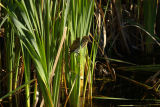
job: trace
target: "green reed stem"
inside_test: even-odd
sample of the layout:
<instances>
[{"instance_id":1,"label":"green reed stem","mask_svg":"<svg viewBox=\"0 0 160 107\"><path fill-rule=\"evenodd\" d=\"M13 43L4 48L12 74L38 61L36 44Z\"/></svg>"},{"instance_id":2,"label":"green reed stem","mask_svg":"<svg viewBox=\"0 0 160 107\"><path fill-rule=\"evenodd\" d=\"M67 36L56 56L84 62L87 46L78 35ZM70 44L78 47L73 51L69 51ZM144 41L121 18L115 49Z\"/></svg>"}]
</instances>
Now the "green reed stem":
<instances>
[{"instance_id":1,"label":"green reed stem","mask_svg":"<svg viewBox=\"0 0 160 107\"><path fill-rule=\"evenodd\" d=\"M157 1L155 0L144 0L144 21L145 29L152 35L154 35L154 26L156 19L156 13ZM146 36L146 42L145 40L146 44L146 53L149 54L153 51L153 41L150 37Z\"/></svg>"},{"instance_id":2,"label":"green reed stem","mask_svg":"<svg viewBox=\"0 0 160 107\"><path fill-rule=\"evenodd\" d=\"M24 67L25 79L25 83L28 83L30 80L30 68L31 70L30 64L31 66L30 61L31 59L29 53L27 53L27 51L25 47L23 45L22 47L23 55ZM25 94L26 97L26 101L25 99L26 105L26 107L30 107L30 84L27 84L25 88L26 96Z\"/></svg>"},{"instance_id":3,"label":"green reed stem","mask_svg":"<svg viewBox=\"0 0 160 107\"><path fill-rule=\"evenodd\" d=\"M12 85L13 71L12 72L13 68L12 70L13 60L13 53L14 39L14 31L12 27L10 26L12 25L8 25L7 30L9 31L6 36L6 67L9 74L8 81L8 92L11 92L12 90ZM11 102L12 100L12 94L10 94L9 99Z\"/></svg>"}]
</instances>

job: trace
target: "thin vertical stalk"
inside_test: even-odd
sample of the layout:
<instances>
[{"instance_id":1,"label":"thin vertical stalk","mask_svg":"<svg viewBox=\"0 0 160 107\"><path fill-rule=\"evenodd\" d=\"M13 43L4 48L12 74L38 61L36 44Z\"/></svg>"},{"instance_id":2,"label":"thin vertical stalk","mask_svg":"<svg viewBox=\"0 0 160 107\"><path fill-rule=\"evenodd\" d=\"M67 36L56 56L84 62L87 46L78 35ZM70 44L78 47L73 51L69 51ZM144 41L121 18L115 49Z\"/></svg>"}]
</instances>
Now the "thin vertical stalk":
<instances>
[{"instance_id":1,"label":"thin vertical stalk","mask_svg":"<svg viewBox=\"0 0 160 107\"><path fill-rule=\"evenodd\" d=\"M15 49L15 54L14 54L14 66L13 66L13 70L15 75L13 75L14 76L14 83L13 83L13 88L14 90L18 87L18 82L20 81L18 80L19 66L21 64L19 63L20 62L20 52L21 52L21 47L20 47L19 39L14 41L15 42L15 46L14 49ZM15 95L15 100L16 100L15 102L16 102L16 106L18 106L18 103L19 101L18 101L18 95ZM15 41L16 41L16 42Z\"/></svg>"},{"instance_id":2,"label":"thin vertical stalk","mask_svg":"<svg viewBox=\"0 0 160 107\"><path fill-rule=\"evenodd\" d=\"M39 91L37 89L37 81L36 79L34 86L34 92L33 99L33 103L32 107L36 107L37 104L40 96L39 93ZM36 77L34 72L34 74L34 80Z\"/></svg>"},{"instance_id":3,"label":"thin vertical stalk","mask_svg":"<svg viewBox=\"0 0 160 107\"><path fill-rule=\"evenodd\" d=\"M2 36L2 32L0 30L0 72L2 69L2 46L3 44L1 36ZM2 19L1 21L2 17L2 7L0 5L0 22L2 22ZM1 92L2 88L0 84L0 96L1 94L2 90ZM1 3L1 0L0 1ZM1 28L1 27L0 26L0 28Z\"/></svg>"},{"instance_id":4,"label":"thin vertical stalk","mask_svg":"<svg viewBox=\"0 0 160 107\"><path fill-rule=\"evenodd\" d=\"M157 1L155 0L144 0L144 21L145 29L152 35L154 35L154 26L156 19L156 13ZM153 44L152 46L153 40L148 36L146 36L145 41L146 39L145 43L146 41L146 53L149 54L151 53L153 49Z\"/></svg>"},{"instance_id":5,"label":"thin vertical stalk","mask_svg":"<svg viewBox=\"0 0 160 107\"><path fill-rule=\"evenodd\" d=\"M13 71L12 72L13 68L12 70L13 60L13 53L14 39L14 31L12 27L10 26L12 25L8 25L7 31L11 31L7 33L6 40L6 54L7 54L6 58L7 56L6 61L6 67L9 74L8 81L8 92L11 92L12 90L12 85ZM12 101L12 93L9 97L9 100Z\"/></svg>"},{"instance_id":6,"label":"thin vertical stalk","mask_svg":"<svg viewBox=\"0 0 160 107\"><path fill-rule=\"evenodd\" d=\"M14 44L16 44L15 47L16 48L15 51L14 66L13 68L15 72L14 79L14 84L13 89L16 89L17 88L18 78L18 74L19 68L18 70L19 66L20 56L21 47L18 45L21 43L17 42Z\"/></svg>"},{"instance_id":7,"label":"thin vertical stalk","mask_svg":"<svg viewBox=\"0 0 160 107\"><path fill-rule=\"evenodd\" d=\"M24 70L25 76L25 83L28 83L30 80L30 61L31 59L29 54L24 46L22 46L23 48L22 47L23 54L24 68L25 72ZM26 96L26 102L25 100L26 104L26 107L30 107L30 84L27 84L25 88Z\"/></svg>"},{"instance_id":8,"label":"thin vertical stalk","mask_svg":"<svg viewBox=\"0 0 160 107\"><path fill-rule=\"evenodd\" d=\"M49 16L50 11L49 8L50 0L46 0L46 13L45 26L45 35L46 33L45 38L46 52L46 56L47 68L48 76L49 78L50 68L50 36L49 23L50 23Z\"/></svg>"},{"instance_id":9,"label":"thin vertical stalk","mask_svg":"<svg viewBox=\"0 0 160 107\"><path fill-rule=\"evenodd\" d=\"M2 41L1 36L2 38L2 32L0 30L0 72L2 68L2 59L1 54L2 56L2 50L1 45L2 47ZM2 22L1 18L2 20L2 9L0 5L0 22ZM0 86L0 90L1 92L1 88ZM0 1L1 3L1 0Z\"/></svg>"},{"instance_id":10,"label":"thin vertical stalk","mask_svg":"<svg viewBox=\"0 0 160 107\"><path fill-rule=\"evenodd\" d=\"M2 41L0 37L0 71L2 71L2 59L1 54L2 56L2 50L1 45L2 47ZM0 87L0 94L1 96L2 89L1 84Z\"/></svg>"},{"instance_id":11,"label":"thin vertical stalk","mask_svg":"<svg viewBox=\"0 0 160 107\"><path fill-rule=\"evenodd\" d=\"M140 11L141 6L141 2L142 1L138 0L137 9L137 18L139 22L140 17L140 13L141 9Z\"/></svg>"}]
</instances>

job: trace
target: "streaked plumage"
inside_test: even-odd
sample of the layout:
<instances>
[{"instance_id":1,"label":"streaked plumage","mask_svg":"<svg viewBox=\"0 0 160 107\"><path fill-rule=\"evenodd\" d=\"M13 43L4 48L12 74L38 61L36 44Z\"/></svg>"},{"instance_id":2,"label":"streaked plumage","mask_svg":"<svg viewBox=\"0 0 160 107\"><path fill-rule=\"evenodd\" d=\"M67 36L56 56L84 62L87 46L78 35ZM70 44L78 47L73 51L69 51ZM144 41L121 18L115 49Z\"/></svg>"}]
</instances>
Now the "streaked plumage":
<instances>
[{"instance_id":1,"label":"streaked plumage","mask_svg":"<svg viewBox=\"0 0 160 107\"><path fill-rule=\"evenodd\" d=\"M77 38L77 39L73 41L73 43L70 47L70 53L74 52L78 53L81 45L81 48L85 47L89 41L90 43L91 41L89 37L90 36L84 36L83 35L82 40L80 45L80 38Z\"/></svg>"}]
</instances>

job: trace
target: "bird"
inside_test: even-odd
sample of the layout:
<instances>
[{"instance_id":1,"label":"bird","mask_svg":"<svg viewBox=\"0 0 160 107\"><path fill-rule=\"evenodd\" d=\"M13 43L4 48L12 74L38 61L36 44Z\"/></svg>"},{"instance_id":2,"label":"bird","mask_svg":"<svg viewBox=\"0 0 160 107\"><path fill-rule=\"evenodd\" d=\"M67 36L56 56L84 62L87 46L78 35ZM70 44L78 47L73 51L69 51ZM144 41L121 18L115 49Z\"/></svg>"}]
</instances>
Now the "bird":
<instances>
[{"instance_id":1,"label":"bird","mask_svg":"<svg viewBox=\"0 0 160 107\"><path fill-rule=\"evenodd\" d=\"M83 36L81 42L79 37L78 39L77 37L77 39L73 41L72 45L70 47L69 52L72 53L79 53L80 46L82 48L84 48L88 43L89 42L93 42L91 41L89 36Z\"/></svg>"}]
</instances>

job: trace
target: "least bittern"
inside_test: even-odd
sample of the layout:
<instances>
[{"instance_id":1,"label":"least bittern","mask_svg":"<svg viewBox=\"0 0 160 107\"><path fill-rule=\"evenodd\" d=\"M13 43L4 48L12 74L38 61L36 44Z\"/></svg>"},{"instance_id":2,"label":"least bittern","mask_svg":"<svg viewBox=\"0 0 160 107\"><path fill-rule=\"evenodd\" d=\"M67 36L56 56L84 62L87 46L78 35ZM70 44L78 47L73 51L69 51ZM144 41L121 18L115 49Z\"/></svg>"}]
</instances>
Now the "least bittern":
<instances>
[{"instance_id":1,"label":"least bittern","mask_svg":"<svg viewBox=\"0 0 160 107\"><path fill-rule=\"evenodd\" d=\"M76 52L74 53L79 53L80 45L82 49L84 47L89 43L87 42L92 42L89 37L90 36L83 36L81 41L80 43L80 38L77 38L77 39L73 41L73 43L70 47L69 53L70 52L71 53Z\"/></svg>"}]
</instances>

